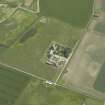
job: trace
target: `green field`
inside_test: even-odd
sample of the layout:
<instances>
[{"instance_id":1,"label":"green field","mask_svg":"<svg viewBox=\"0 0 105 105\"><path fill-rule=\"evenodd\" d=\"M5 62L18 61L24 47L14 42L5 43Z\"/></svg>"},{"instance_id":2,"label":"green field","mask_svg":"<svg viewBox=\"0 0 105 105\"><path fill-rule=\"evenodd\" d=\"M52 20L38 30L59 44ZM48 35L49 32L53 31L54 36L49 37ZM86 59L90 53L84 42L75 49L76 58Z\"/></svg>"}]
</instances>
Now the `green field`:
<instances>
[{"instance_id":1,"label":"green field","mask_svg":"<svg viewBox=\"0 0 105 105\"><path fill-rule=\"evenodd\" d=\"M61 71L61 69L56 69L58 68L51 66L53 65L47 65L44 61L43 62L45 53L52 42L56 42L62 45L66 46L72 50L76 44L77 41L81 38L83 33L84 33L84 28L88 22L89 19L92 11L92 8L93 0L78 0L80 1L72 0L40 0L41 13L37 15L29 12L29 11L21 9L17 9L8 19L1 23L0 24L0 105L81 105L84 103L87 105L103 105L102 101L95 100L91 98L87 97L84 96L80 94L64 88L61 86L56 85L56 86L46 84L45 81L39 80L31 77L21 72L19 72L14 69L12 69L8 67L4 67L1 63L7 64L7 65L18 68L25 72L29 73L36 76L53 81L55 81ZM7 2L19 3L24 0L7 0ZM6 13L10 13L10 9ZM1 15L0 19L2 19L2 14L0 14ZM43 19L44 17L45 21L43 23Z\"/></svg>"},{"instance_id":2,"label":"green field","mask_svg":"<svg viewBox=\"0 0 105 105\"><path fill-rule=\"evenodd\" d=\"M40 0L40 4L41 12L43 15L48 16L54 17L58 19L65 21L63 22L68 22L70 24L74 26L80 27L84 27L87 23L88 22L92 12L93 2L95 0Z\"/></svg>"},{"instance_id":3,"label":"green field","mask_svg":"<svg viewBox=\"0 0 105 105\"><path fill-rule=\"evenodd\" d=\"M46 105L68 105L69 102L69 105L80 105L83 97L81 95L74 93L62 88L58 87L45 87L45 84L41 81L32 81L30 84L19 99L18 100L16 105L23 104L23 105L26 104L39 105L43 105L41 104Z\"/></svg>"},{"instance_id":4,"label":"green field","mask_svg":"<svg viewBox=\"0 0 105 105\"><path fill-rule=\"evenodd\" d=\"M15 105L28 105L26 104L31 105L82 105L82 103L85 103L87 105L103 105L103 102L89 98L79 94L71 91L72 90L68 90L58 86L48 86L48 83L46 86L45 83L42 81L36 80L32 80L23 93L17 101L16 101Z\"/></svg>"},{"instance_id":5,"label":"green field","mask_svg":"<svg viewBox=\"0 0 105 105\"><path fill-rule=\"evenodd\" d=\"M19 72L13 69L5 67L1 65L0 66L0 105L69 105L81 105L82 103L86 103L86 105L103 105L103 102L101 101L95 100L91 98L89 98L74 92L70 90L68 90L62 87L57 86L53 86L46 84L45 85L45 81L37 80L39 79L33 78L33 79L27 75Z\"/></svg>"},{"instance_id":6,"label":"green field","mask_svg":"<svg viewBox=\"0 0 105 105\"><path fill-rule=\"evenodd\" d=\"M29 77L24 74L21 73L14 70L12 70L8 68L1 66L0 67L0 105L12 105L14 104L16 100L25 88L27 85L30 79Z\"/></svg>"},{"instance_id":7,"label":"green field","mask_svg":"<svg viewBox=\"0 0 105 105\"><path fill-rule=\"evenodd\" d=\"M39 22L40 23L36 25L36 28L37 32L33 33L32 34L34 35L29 34L29 35L34 37L29 38L23 42L21 44L20 41L16 44L10 48L5 50L1 55L0 53L0 61L9 65L14 66L21 69L26 72L40 76L44 78L52 80L56 78L60 71L52 66L48 65L44 63L43 62L44 52L45 54L46 50L52 41L55 41L59 43L67 46L72 49L82 34L81 29L80 29L73 27L66 23L60 21L53 18L48 18L48 22L44 24L42 24ZM21 29L20 30L21 32Z\"/></svg>"},{"instance_id":8,"label":"green field","mask_svg":"<svg viewBox=\"0 0 105 105\"><path fill-rule=\"evenodd\" d=\"M13 14L12 15L12 16L8 18L8 19L1 23L0 24L0 44L2 45L9 46L15 42L19 37L22 37L22 35L26 29L30 27L30 25L34 22L37 17L37 16L34 15L30 13L28 13L25 11L19 9Z\"/></svg>"},{"instance_id":9,"label":"green field","mask_svg":"<svg viewBox=\"0 0 105 105\"><path fill-rule=\"evenodd\" d=\"M80 38L83 34L83 32L84 28L80 28L86 25L89 19L91 12L92 2L93 0L90 2L87 0L80 0L80 2L74 3L75 0L65 1L62 0L58 10L55 10L59 2L58 0L56 1L54 0L53 3L50 1L49 7L55 3L54 8L55 8L51 13L54 11L60 14L62 13L62 19L60 18L56 18L56 16L52 16L48 15L45 16L46 21L45 23L41 22L40 21L40 17L44 15L43 12L46 11L46 7L44 7L45 1L47 4L47 1L45 0L43 4L43 0L40 2L41 8L43 7L43 11L38 15L39 17L36 16L31 14L30 12L24 11L20 9L12 16L5 22L4 27L1 25L0 30L1 33L3 33L0 37L0 42L5 45L13 45L8 48L9 49L2 50L4 49L0 48L0 62L2 62L8 65L10 65L18 68L21 69L26 72L45 78L49 80L55 80L58 76L62 69L58 69L50 65L45 64L43 61L45 53L52 41L54 41L70 48L71 49L73 49L76 43ZM62 11L61 13L63 4L64 4L64 9L63 14ZM67 18L67 21L60 21ZM69 14L65 11L68 9ZM76 11L74 8L72 7L76 7ZM77 4L81 4L82 5L77 5ZM66 7L65 5L67 5L67 9ZM7 27L9 23L9 27ZM84 17L79 17L82 16ZM32 21L35 20L34 22ZM6 25L6 30L5 28Z\"/></svg>"}]
</instances>

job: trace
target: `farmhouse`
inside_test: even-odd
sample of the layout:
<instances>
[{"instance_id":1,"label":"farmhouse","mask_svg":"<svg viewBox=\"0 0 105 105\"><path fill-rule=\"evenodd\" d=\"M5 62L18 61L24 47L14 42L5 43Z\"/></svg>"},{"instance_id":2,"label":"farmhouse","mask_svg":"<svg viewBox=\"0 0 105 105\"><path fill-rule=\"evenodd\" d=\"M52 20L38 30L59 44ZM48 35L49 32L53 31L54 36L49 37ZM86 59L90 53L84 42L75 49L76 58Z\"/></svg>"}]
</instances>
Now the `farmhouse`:
<instances>
[{"instance_id":1,"label":"farmhouse","mask_svg":"<svg viewBox=\"0 0 105 105\"><path fill-rule=\"evenodd\" d=\"M57 67L63 66L65 64L70 53L70 49L62 46L63 45L61 45L54 43L50 46L48 53L48 59L46 63L49 64L53 65ZM69 49L69 53L68 51ZM66 54L65 55L65 53L66 53ZM67 53L68 53L68 54L67 55ZM66 55L68 56L65 56Z\"/></svg>"}]
</instances>

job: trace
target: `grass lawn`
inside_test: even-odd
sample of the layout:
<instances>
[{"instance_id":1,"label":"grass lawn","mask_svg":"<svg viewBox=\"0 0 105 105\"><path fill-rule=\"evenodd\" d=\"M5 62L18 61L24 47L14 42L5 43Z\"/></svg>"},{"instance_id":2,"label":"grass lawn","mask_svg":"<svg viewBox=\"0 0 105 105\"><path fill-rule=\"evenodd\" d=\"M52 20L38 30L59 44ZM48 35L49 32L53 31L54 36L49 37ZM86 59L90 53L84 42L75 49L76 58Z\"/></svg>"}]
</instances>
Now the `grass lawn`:
<instances>
[{"instance_id":1,"label":"grass lawn","mask_svg":"<svg viewBox=\"0 0 105 105\"><path fill-rule=\"evenodd\" d=\"M60 21L53 18L48 18L48 22L44 24L38 24L37 31L32 37L22 43L18 43L14 46L5 50L1 55L0 53L0 61L9 65L14 66L23 70L23 71L31 73L42 77L48 79L52 80L56 78L58 75L60 71L60 70L57 69L50 65L50 66L42 62L43 57L46 50L52 41L56 41L57 42L65 45L71 48L72 49L77 41L80 37L82 33L81 30L82 29L78 29L66 23Z\"/></svg>"},{"instance_id":2,"label":"grass lawn","mask_svg":"<svg viewBox=\"0 0 105 105\"><path fill-rule=\"evenodd\" d=\"M0 105L13 105L16 100L25 88L28 83L30 79L29 77L24 74L21 73L14 70L12 70L8 68L4 67L0 65Z\"/></svg>"},{"instance_id":3,"label":"grass lawn","mask_svg":"<svg viewBox=\"0 0 105 105\"><path fill-rule=\"evenodd\" d=\"M27 105L25 104L34 105L82 105L82 103L86 103L86 105L103 105L103 102L89 98L90 97L86 97L77 93L73 92L70 90L65 89L61 87L55 86L56 87L51 86L47 87L46 86L43 81L36 80L32 80L27 87L23 93L16 102L15 105Z\"/></svg>"},{"instance_id":4,"label":"grass lawn","mask_svg":"<svg viewBox=\"0 0 105 105\"><path fill-rule=\"evenodd\" d=\"M49 16L54 17L69 23L74 26L80 27L84 27L87 23L88 22L92 12L93 2L95 0L40 0L41 15L42 14L46 16Z\"/></svg>"}]
</instances>

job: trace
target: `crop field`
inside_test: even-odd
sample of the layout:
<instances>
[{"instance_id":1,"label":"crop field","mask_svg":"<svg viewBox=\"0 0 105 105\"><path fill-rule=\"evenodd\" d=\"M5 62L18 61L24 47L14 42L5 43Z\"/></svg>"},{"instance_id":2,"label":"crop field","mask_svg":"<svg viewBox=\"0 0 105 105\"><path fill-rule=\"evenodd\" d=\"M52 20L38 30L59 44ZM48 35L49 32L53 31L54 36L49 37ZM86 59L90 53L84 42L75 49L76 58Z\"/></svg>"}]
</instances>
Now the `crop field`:
<instances>
[{"instance_id":1,"label":"crop field","mask_svg":"<svg viewBox=\"0 0 105 105\"><path fill-rule=\"evenodd\" d=\"M29 77L22 73L18 72L14 70L9 69L11 68L7 68L5 67L0 65L0 105L12 105L14 104L16 100L25 88L27 85L30 79Z\"/></svg>"},{"instance_id":2,"label":"crop field","mask_svg":"<svg viewBox=\"0 0 105 105\"><path fill-rule=\"evenodd\" d=\"M30 13L28 13L25 11L19 9L17 10L16 11L16 12L6 20L4 22L0 23L0 44L5 46L9 46L15 42L21 35L22 38L22 35L26 29L30 26L37 17L37 16L34 15Z\"/></svg>"},{"instance_id":3,"label":"crop field","mask_svg":"<svg viewBox=\"0 0 105 105\"><path fill-rule=\"evenodd\" d=\"M93 2L95 0L40 0L40 3L41 13L46 16L54 17L70 24L77 27L84 27L87 23L88 22L92 12Z\"/></svg>"},{"instance_id":4,"label":"crop field","mask_svg":"<svg viewBox=\"0 0 105 105\"><path fill-rule=\"evenodd\" d=\"M26 104L31 105L82 105L80 104L85 103L87 105L103 105L103 102L87 97L84 96L74 92L70 90L68 90L64 88L57 86L53 86L46 84L42 81L38 80L32 80L27 87L23 93L16 102L15 105L28 105Z\"/></svg>"},{"instance_id":5,"label":"crop field","mask_svg":"<svg viewBox=\"0 0 105 105\"><path fill-rule=\"evenodd\" d=\"M69 88L73 86L75 90L82 92L84 91L86 94L97 97L101 99L103 99L105 98L105 94L95 89L94 86L97 76L101 71L101 68L105 61L105 36L103 35L98 34L91 32L87 32L84 38L81 42L81 43L78 48L76 52L68 65L68 66L63 75L60 81L63 80L62 84ZM102 78L101 80L99 76L99 80L96 81L100 81L100 79L103 83ZM101 85L97 82L98 84L96 85ZM101 86L96 86L99 87Z\"/></svg>"}]
</instances>

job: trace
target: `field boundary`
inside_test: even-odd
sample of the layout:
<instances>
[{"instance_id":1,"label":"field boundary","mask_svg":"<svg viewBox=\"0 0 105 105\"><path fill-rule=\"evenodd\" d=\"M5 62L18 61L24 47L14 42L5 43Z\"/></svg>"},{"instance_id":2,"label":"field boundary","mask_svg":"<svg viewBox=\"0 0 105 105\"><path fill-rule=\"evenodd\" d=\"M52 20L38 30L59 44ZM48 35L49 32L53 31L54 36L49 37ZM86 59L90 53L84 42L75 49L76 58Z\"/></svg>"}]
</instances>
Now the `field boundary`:
<instances>
[{"instance_id":1,"label":"field boundary","mask_svg":"<svg viewBox=\"0 0 105 105\"><path fill-rule=\"evenodd\" d=\"M76 43L73 49L72 54L70 57L71 58L67 58L69 59L64 68L59 75L55 82L56 84L65 70L69 62L70 63L72 59L72 58L75 53L76 49L80 46L79 45L84 38L87 32L88 32L88 28L91 23L91 22L93 19L92 20L93 17L91 13L91 16L86 26L83 30L83 32L80 38Z\"/></svg>"},{"instance_id":2,"label":"field boundary","mask_svg":"<svg viewBox=\"0 0 105 105\"><path fill-rule=\"evenodd\" d=\"M33 14L36 14L40 12L40 9L39 4L40 0L37 0L37 2L38 8L36 12L27 8L22 7L21 4L17 5L17 7L15 9L9 16L2 20L0 22L1 23L5 21L13 15L18 9L26 11ZM0 4L4 4L2 3L0 3ZM7 4L8 4L8 3L7 2Z\"/></svg>"},{"instance_id":3,"label":"field boundary","mask_svg":"<svg viewBox=\"0 0 105 105\"><path fill-rule=\"evenodd\" d=\"M37 7L37 10L35 11L24 7L20 5L18 5L18 8L22 9L28 12L34 13L35 14L40 13L40 0L37 0L37 5L36 3ZM33 1L34 3L34 0Z\"/></svg>"},{"instance_id":4,"label":"field boundary","mask_svg":"<svg viewBox=\"0 0 105 105\"><path fill-rule=\"evenodd\" d=\"M21 6L18 6L18 8L26 11L32 13L36 14L37 13L39 12L35 12L32 10L28 9Z\"/></svg>"},{"instance_id":5,"label":"field boundary","mask_svg":"<svg viewBox=\"0 0 105 105\"><path fill-rule=\"evenodd\" d=\"M17 43L18 42L19 42L24 35L25 32L26 32L32 27L37 24L38 20L40 20L40 17L37 17L35 21L35 18L34 20L31 24L30 23L28 27L26 27L26 29L18 35L18 39L17 37L16 39L12 45L11 46L11 47L16 45ZM25 30L26 30L27 31L25 31Z\"/></svg>"},{"instance_id":6,"label":"field boundary","mask_svg":"<svg viewBox=\"0 0 105 105\"><path fill-rule=\"evenodd\" d=\"M0 21L0 23L2 23L8 19L15 14L15 13L18 9L18 7L16 7L14 11L7 17L4 19Z\"/></svg>"},{"instance_id":7,"label":"field boundary","mask_svg":"<svg viewBox=\"0 0 105 105\"><path fill-rule=\"evenodd\" d=\"M13 66L0 62L0 65L6 67L17 71L21 73L23 73L29 76L36 78L40 80L48 81L48 80L39 76L26 72L21 69L17 68L18 67Z\"/></svg>"},{"instance_id":8,"label":"field boundary","mask_svg":"<svg viewBox=\"0 0 105 105\"><path fill-rule=\"evenodd\" d=\"M96 0L94 0L93 3L92 14L93 16L95 13L95 6Z\"/></svg>"},{"instance_id":9,"label":"field boundary","mask_svg":"<svg viewBox=\"0 0 105 105\"><path fill-rule=\"evenodd\" d=\"M56 84L58 82L62 74L65 70L70 60L71 58L72 60L72 56L76 49L78 45L79 41L77 41L73 49L72 50L71 55L70 53L69 57L66 62L64 66L56 79L55 82Z\"/></svg>"},{"instance_id":10,"label":"field boundary","mask_svg":"<svg viewBox=\"0 0 105 105\"><path fill-rule=\"evenodd\" d=\"M81 42L84 38L84 36L87 34L85 34L88 30L88 28L92 20L92 16L93 18L92 14L94 13L93 9L94 11L94 5L93 8L91 16L86 26L83 30L83 34L82 32L82 28L81 30L81 34L82 34L80 38L75 44L72 50L71 54L65 64L63 68L59 74L56 80L53 82L51 82L56 84L56 85L70 90L69 88L64 87L66 86L61 85L60 86L58 82L59 80L66 68L67 68L69 62L70 63L72 59L72 58L75 53ZM34 78L45 81L50 81L44 78L31 73L26 72L23 70L16 67L15 66L14 64L13 66L0 62L0 66L1 65L5 67L10 68L17 71L25 74ZM19 6L18 5L16 9L19 10L17 9L22 9L28 12L36 14L34 13L37 13L32 11L32 10ZM72 90L75 91L75 88L74 90L71 88L71 90ZM84 92L85 96L86 96L86 95ZM53 83L52 85L54 85ZM83 94L82 92L81 94ZM95 0L94 1L95 3Z\"/></svg>"},{"instance_id":11,"label":"field boundary","mask_svg":"<svg viewBox=\"0 0 105 105\"><path fill-rule=\"evenodd\" d=\"M21 69L11 66L8 65L0 62L0 66L1 65L5 67L10 68L17 71L21 73L23 73L27 75L42 81L46 84L46 81L49 81L50 82L50 81L41 77L34 75L30 73L25 72ZM53 82L51 82L52 84L49 85L54 86L58 86L64 88L68 90L70 90L79 94L90 97L91 98L93 98L93 96L96 100L97 98L100 99L98 97L94 97L94 96L84 93L86 92L75 90L74 87L72 87L68 88L63 85ZM79 90L81 90L80 87ZM100 100L102 100L101 98ZM10 70L9 69L9 71L10 71Z\"/></svg>"}]
</instances>

